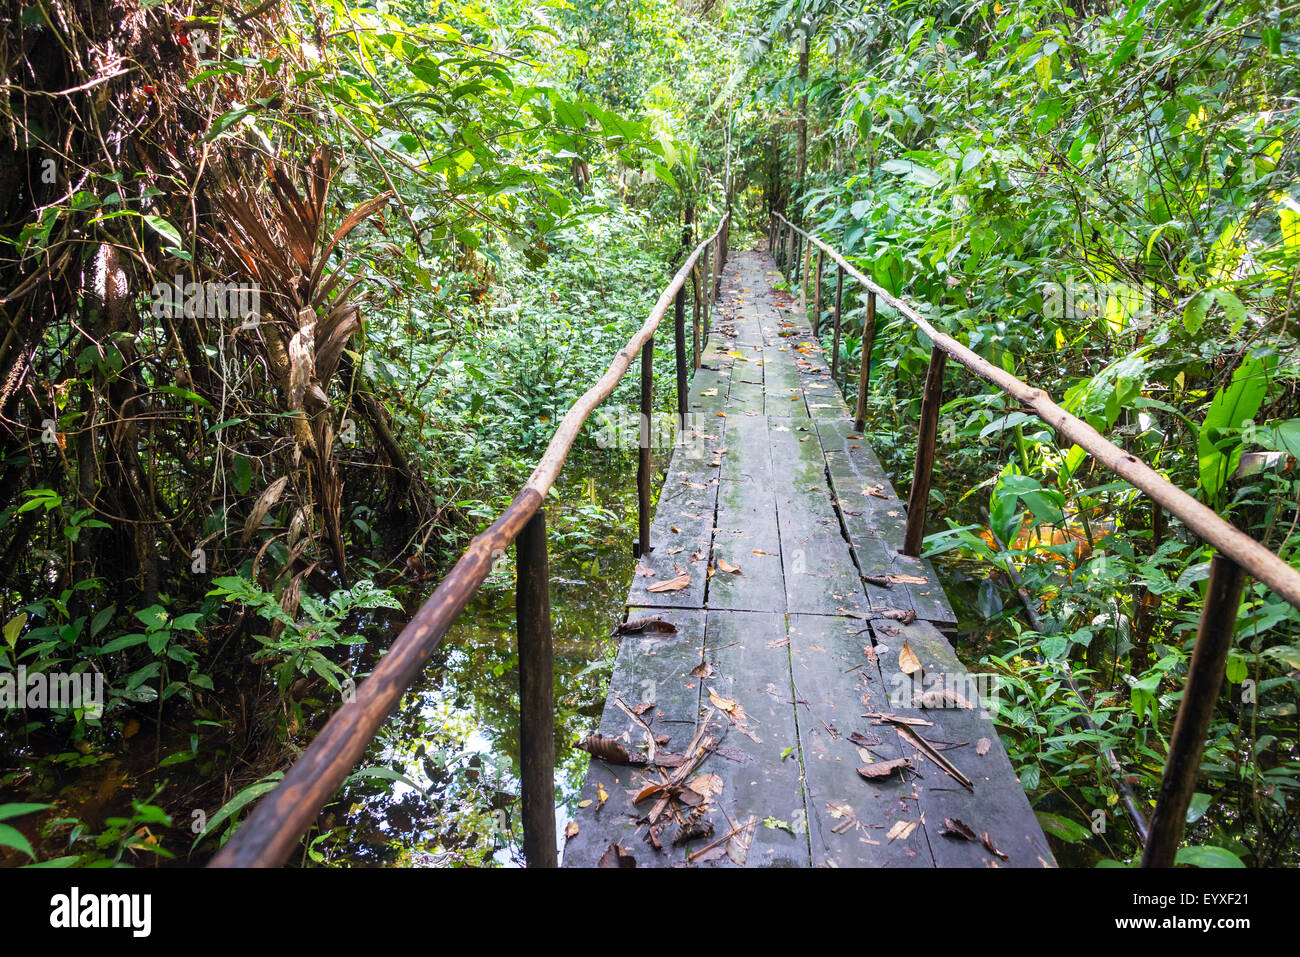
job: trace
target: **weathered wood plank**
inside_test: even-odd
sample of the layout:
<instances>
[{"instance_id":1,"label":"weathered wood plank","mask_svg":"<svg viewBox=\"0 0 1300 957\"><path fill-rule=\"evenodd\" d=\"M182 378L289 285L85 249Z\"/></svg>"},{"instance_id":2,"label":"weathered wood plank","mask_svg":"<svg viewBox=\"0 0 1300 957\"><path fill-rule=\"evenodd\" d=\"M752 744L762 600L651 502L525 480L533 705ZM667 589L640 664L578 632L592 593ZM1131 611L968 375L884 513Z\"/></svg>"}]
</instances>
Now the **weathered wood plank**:
<instances>
[{"instance_id":1,"label":"weathered wood plank","mask_svg":"<svg viewBox=\"0 0 1300 957\"><path fill-rule=\"evenodd\" d=\"M784 615L708 610L706 622L706 659L715 672L701 681L701 712L718 709L712 725L724 750L707 758L699 772L717 775L723 784L712 815L714 837L689 844L688 849L702 847L753 819L747 853L733 852L747 867L809 866L807 831L799 825L805 815ZM738 861L725 854L716 861L716 866L735 866ZM789 828L765 825L763 821L784 822ZM724 707L720 709L710 696L711 690ZM724 708L734 703L729 719Z\"/></svg>"},{"instance_id":2,"label":"weathered wood plank","mask_svg":"<svg viewBox=\"0 0 1300 957\"><path fill-rule=\"evenodd\" d=\"M667 734L670 740L658 750L676 754L683 753L695 733L699 701L699 680L690 673L700 663L705 637L705 616L703 611L632 608L628 620L657 612L678 627L677 635L627 636L621 641L598 734L618 740L631 751L647 751L644 730L616 703L620 698L631 710L647 702L654 706L642 716L655 734ZM643 767L614 764L592 757L579 802L591 801L586 807L579 807L574 818L580 829L566 844L563 859L564 866L594 867L611 842L618 841L636 858L638 866L666 865L684 860L684 851L667 844L662 852L643 842L644 827L638 823L648 810L648 802L635 806L630 799L640 786L658 778L655 771ZM602 787L608 796L602 807L598 794Z\"/></svg>"},{"instance_id":3,"label":"weathered wood plank","mask_svg":"<svg viewBox=\"0 0 1300 957\"><path fill-rule=\"evenodd\" d=\"M925 741L947 743L940 753L974 784L970 791L925 757L911 743L903 743L922 779L915 783L926 818L925 827L937 867L1036 867L1055 866L1054 858L985 708L991 687L987 679L972 675L962 666L945 638L926 621L906 625L882 619L871 622L883 679L889 693L887 712L933 722L933 726L913 728ZM930 701L950 706L919 708L913 703L917 695L946 687L974 707L953 707L954 702ZM947 818L960 820L977 834L977 841L939 835ZM920 681L902 672L899 656L905 643L921 662ZM1005 862L988 850L980 839L986 834L996 849L1009 857Z\"/></svg>"},{"instance_id":4,"label":"weathered wood plank","mask_svg":"<svg viewBox=\"0 0 1300 957\"><path fill-rule=\"evenodd\" d=\"M714 569L708 592L708 606L715 609L785 612L785 599L780 534L773 491L773 474L766 418L740 416L730 419L727 450L723 457L714 543L710 564ZM716 566L719 558L742 569L740 574L722 571Z\"/></svg>"},{"instance_id":5,"label":"weathered wood plank","mask_svg":"<svg viewBox=\"0 0 1300 957\"><path fill-rule=\"evenodd\" d=\"M790 613L837 614L846 610L862 613L870 608L848 546L835 513L825 471L825 462L815 430L808 424L801 425L798 420L771 418L769 424L782 559L785 572L786 604Z\"/></svg>"},{"instance_id":6,"label":"weathered wood plank","mask_svg":"<svg viewBox=\"0 0 1300 957\"><path fill-rule=\"evenodd\" d=\"M855 769L868 764L850 734L862 733L867 744L863 751L876 762L904 757L903 744L892 728L870 728L862 713L886 707L887 692L878 670L863 651L871 645L867 622L840 617L791 615L789 619L790 652L807 802L807 823L812 861L815 866L928 867L934 864L920 819L921 809L911 784L898 773L871 782L862 778ZM891 840L888 835L897 824L901 831Z\"/></svg>"}]
</instances>

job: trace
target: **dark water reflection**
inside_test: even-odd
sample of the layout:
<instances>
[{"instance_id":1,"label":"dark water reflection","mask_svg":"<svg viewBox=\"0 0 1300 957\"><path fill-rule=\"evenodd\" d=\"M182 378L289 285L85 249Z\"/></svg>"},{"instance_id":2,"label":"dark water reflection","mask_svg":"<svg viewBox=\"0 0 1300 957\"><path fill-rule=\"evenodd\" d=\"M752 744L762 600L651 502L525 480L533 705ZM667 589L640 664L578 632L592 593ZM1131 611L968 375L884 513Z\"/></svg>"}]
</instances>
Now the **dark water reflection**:
<instances>
[{"instance_id":1,"label":"dark water reflection","mask_svg":"<svg viewBox=\"0 0 1300 957\"><path fill-rule=\"evenodd\" d=\"M322 832L311 849L315 862L338 866L522 865L518 770L518 675L515 645L515 572L513 549L455 624L418 681L403 698L398 711L377 737L360 766L387 769L347 786L322 816ZM571 746L597 726L618 643L608 636L621 617L633 567L630 544L635 523L634 460L627 456L598 470L569 467L547 507L555 661L557 836L564 831L586 771L589 755ZM382 648L393 635L373 639ZM425 595L413 595L412 612Z\"/></svg>"}]
</instances>

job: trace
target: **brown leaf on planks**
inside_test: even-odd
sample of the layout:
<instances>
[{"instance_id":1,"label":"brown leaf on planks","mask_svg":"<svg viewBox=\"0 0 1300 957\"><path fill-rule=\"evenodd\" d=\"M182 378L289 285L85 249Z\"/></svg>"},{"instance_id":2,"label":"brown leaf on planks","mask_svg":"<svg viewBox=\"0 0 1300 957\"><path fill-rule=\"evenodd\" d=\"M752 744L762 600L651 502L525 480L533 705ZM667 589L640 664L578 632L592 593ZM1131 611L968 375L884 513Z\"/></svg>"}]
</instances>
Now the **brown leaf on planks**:
<instances>
[{"instance_id":1,"label":"brown leaf on planks","mask_svg":"<svg viewBox=\"0 0 1300 957\"><path fill-rule=\"evenodd\" d=\"M924 709L947 708L956 708L973 710L973 705L963 696L954 690L940 687L927 690L913 696L913 706Z\"/></svg>"},{"instance_id":2,"label":"brown leaf on planks","mask_svg":"<svg viewBox=\"0 0 1300 957\"><path fill-rule=\"evenodd\" d=\"M655 633L674 634L679 630L670 622L663 620L660 615L653 615L627 621L616 625L611 634L612 637L620 637L632 634L651 632Z\"/></svg>"},{"instance_id":3,"label":"brown leaf on planks","mask_svg":"<svg viewBox=\"0 0 1300 957\"><path fill-rule=\"evenodd\" d=\"M888 576L891 582L899 584L924 584L928 583L928 578L924 577L906 574L892 574Z\"/></svg>"},{"instance_id":4,"label":"brown leaf on planks","mask_svg":"<svg viewBox=\"0 0 1300 957\"><path fill-rule=\"evenodd\" d=\"M714 832L713 821L691 817L682 822L672 840L672 845L678 845L692 840L710 838Z\"/></svg>"},{"instance_id":5,"label":"brown leaf on planks","mask_svg":"<svg viewBox=\"0 0 1300 957\"><path fill-rule=\"evenodd\" d=\"M988 832L985 832L982 836L982 843L992 854L1004 861L1009 861L1008 855L1002 852L995 847Z\"/></svg>"},{"instance_id":6,"label":"brown leaf on planks","mask_svg":"<svg viewBox=\"0 0 1300 957\"><path fill-rule=\"evenodd\" d=\"M578 821L571 821L565 826L565 835L566 841L571 839L579 834L580 827Z\"/></svg>"},{"instance_id":7,"label":"brown leaf on planks","mask_svg":"<svg viewBox=\"0 0 1300 957\"><path fill-rule=\"evenodd\" d=\"M656 572L648 567L638 563L635 567L635 575L643 577L655 577Z\"/></svg>"},{"instance_id":8,"label":"brown leaf on planks","mask_svg":"<svg viewBox=\"0 0 1300 957\"><path fill-rule=\"evenodd\" d=\"M631 709L637 716L642 716L654 707L653 703L645 702L636 706Z\"/></svg>"},{"instance_id":9,"label":"brown leaf on planks","mask_svg":"<svg viewBox=\"0 0 1300 957\"><path fill-rule=\"evenodd\" d=\"M689 789L701 795L706 801L715 797L722 792L724 785L722 778L718 775L713 773L704 773L698 775L688 783Z\"/></svg>"},{"instance_id":10,"label":"brown leaf on planks","mask_svg":"<svg viewBox=\"0 0 1300 957\"><path fill-rule=\"evenodd\" d=\"M889 576L865 574L861 576L864 581L870 584L885 588L891 588L893 584Z\"/></svg>"},{"instance_id":11,"label":"brown leaf on planks","mask_svg":"<svg viewBox=\"0 0 1300 957\"><path fill-rule=\"evenodd\" d=\"M986 737L978 739L976 746L976 754L979 756L983 756L987 754L991 746L991 740Z\"/></svg>"},{"instance_id":12,"label":"brown leaf on planks","mask_svg":"<svg viewBox=\"0 0 1300 957\"><path fill-rule=\"evenodd\" d=\"M654 593L682 590L689 587L691 583L691 577L689 573L684 573L672 579L655 583L647 588L647 592L656 592Z\"/></svg>"},{"instance_id":13,"label":"brown leaf on planks","mask_svg":"<svg viewBox=\"0 0 1300 957\"><path fill-rule=\"evenodd\" d=\"M632 755L622 743L614 739L598 734L593 734L577 744L578 748L586 751L595 757L613 764L644 764L644 758L639 755Z\"/></svg>"},{"instance_id":14,"label":"brown leaf on planks","mask_svg":"<svg viewBox=\"0 0 1300 957\"><path fill-rule=\"evenodd\" d=\"M884 491L881 485L862 488L862 495L867 496L876 497L884 499L888 499L889 497Z\"/></svg>"},{"instance_id":15,"label":"brown leaf on planks","mask_svg":"<svg viewBox=\"0 0 1300 957\"><path fill-rule=\"evenodd\" d=\"M872 735L869 736L859 731L853 731L848 736L848 740L859 747L865 748L877 746L881 744L881 740L878 736Z\"/></svg>"},{"instance_id":16,"label":"brown leaf on planks","mask_svg":"<svg viewBox=\"0 0 1300 957\"><path fill-rule=\"evenodd\" d=\"M635 858L617 842L612 842L598 861L598 868L633 868L637 866Z\"/></svg>"},{"instance_id":17,"label":"brown leaf on planks","mask_svg":"<svg viewBox=\"0 0 1300 957\"><path fill-rule=\"evenodd\" d=\"M704 678L711 677L715 672L713 666L707 662L703 661L690 672L691 677Z\"/></svg>"},{"instance_id":18,"label":"brown leaf on planks","mask_svg":"<svg viewBox=\"0 0 1300 957\"><path fill-rule=\"evenodd\" d=\"M910 609L901 610L897 609L885 609L880 614L884 617L893 620L898 621L903 624L912 624L916 619L916 614L914 610Z\"/></svg>"},{"instance_id":19,"label":"brown leaf on planks","mask_svg":"<svg viewBox=\"0 0 1300 957\"><path fill-rule=\"evenodd\" d=\"M904 673L910 675L921 670L922 666L919 659L911 648L909 643L905 640L899 655L899 666Z\"/></svg>"},{"instance_id":20,"label":"brown leaf on planks","mask_svg":"<svg viewBox=\"0 0 1300 957\"><path fill-rule=\"evenodd\" d=\"M742 572L740 566L734 566L725 560L719 557L717 560L717 568L724 572L738 574L744 577Z\"/></svg>"},{"instance_id":21,"label":"brown leaf on planks","mask_svg":"<svg viewBox=\"0 0 1300 957\"><path fill-rule=\"evenodd\" d=\"M963 839L973 841L977 840L977 836L974 831L965 824L960 819L952 818L944 818L944 826L940 831L941 836L957 839Z\"/></svg>"},{"instance_id":22,"label":"brown leaf on planks","mask_svg":"<svg viewBox=\"0 0 1300 957\"><path fill-rule=\"evenodd\" d=\"M874 762L857 768L857 773L866 780L880 780L891 776L894 772L911 766L907 758L899 758L894 760Z\"/></svg>"}]
</instances>

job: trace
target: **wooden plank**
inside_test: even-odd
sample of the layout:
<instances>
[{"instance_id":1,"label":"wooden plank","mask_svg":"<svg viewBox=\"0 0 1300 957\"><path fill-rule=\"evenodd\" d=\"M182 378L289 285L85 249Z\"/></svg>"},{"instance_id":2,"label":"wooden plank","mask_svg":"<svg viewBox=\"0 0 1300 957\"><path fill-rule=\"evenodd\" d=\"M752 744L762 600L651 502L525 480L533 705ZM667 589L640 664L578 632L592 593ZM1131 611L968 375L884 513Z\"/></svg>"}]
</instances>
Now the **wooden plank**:
<instances>
[{"instance_id":1,"label":"wooden plank","mask_svg":"<svg viewBox=\"0 0 1300 957\"><path fill-rule=\"evenodd\" d=\"M774 467L774 486L781 537L781 552L785 575L786 604L790 613L836 614L846 610L865 614L870 608L848 545L842 533L825 473L825 462L817 436L811 424L800 424L798 420L769 418L769 429Z\"/></svg>"},{"instance_id":2,"label":"wooden plank","mask_svg":"<svg viewBox=\"0 0 1300 957\"><path fill-rule=\"evenodd\" d=\"M723 419L716 419L717 425L701 429L701 434L688 444L674 449L671 464L662 486L650 534L653 550L639 559L626 603L630 606L693 608L703 607L706 588L706 558L711 547L717 493L718 469L708 464L714 459L710 451L724 436ZM683 573L691 575L690 587L673 591L651 592L649 587L670 580ZM694 562L689 561L692 553L703 557Z\"/></svg>"},{"instance_id":3,"label":"wooden plank","mask_svg":"<svg viewBox=\"0 0 1300 957\"><path fill-rule=\"evenodd\" d=\"M667 734L670 740L658 750L675 754L683 754L695 732L699 701L699 680L690 673L700 663L705 633L705 617L703 611L632 608L627 615L631 619L658 612L678 627L677 635L627 636L621 641L598 734L618 740L631 750L646 752L644 730L616 703L619 698L631 709L648 702L654 706L642 716L655 734ZM637 822L649 811L649 801L635 806L630 799L643 784L658 778L656 773L643 767L614 764L592 757L579 802L592 802L576 811L574 818L579 827L578 834L567 841L563 857L563 866L594 867L611 842L618 841L635 857L638 866L661 866L684 861L684 849L666 844L663 851L656 851L642 840L645 828ZM603 787L608 797L601 807L599 789Z\"/></svg>"},{"instance_id":4,"label":"wooden plank","mask_svg":"<svg viewBox=\"0 0 1300 957\"><path fill-rule=\"evenodd\" d=\"M809 866L807 830L801 825L806 815L798 754L798 740L790 682L790 665L784 615L708 610L706 624L706 658L715 673L701 681L701 712L714 707L709 693L712 689L724 704L737 703L733 721L720 709L710 727L718 729L719 744L726 750L708 757L699 771L719 776L722 786L713 815L714 837L688 844L688 850L705 846L738 825L754 820L748 850L742 857L746 867ZM736 866L736 861L724 854L713 866ZM789 828L765 825L763 821L784 822Z\"/></svg>"},{"instance_id":5,"label":"wooden plank","mask_svg":"<svg viewBox=\"0 0 1300 957\"><path fill-rule=\"evenodd\" d=\"M785 593L781 555L781 542L773 489L773 474L766 418L741 416L730 419L727 434L727 450L723 458L713 550L710 562L715 568L708 590L708 606L715 609L785 612ZM727 573L715 567L719 557L742 569L742 574Z\"/></svg>"},{"instance_id":6,"label":"wooden plank","mask_svg":"<svg viewBox=\"0 0 1300 957\"><path fill-rule=\"evenodd\" d=\"M814 866L925 867L934 865L924 829L920 824L921 807L911 784L898 774L872 781L864 780L855 769L867 763L849 735L859 731L869 744L865 753L876 762L904 757L903 743L892 728L871 728L862 713L887 708L886 689L879 672L863 651L871 642L866 622L849 618L792 614L789 619L790 654L805 786L810 853ZM895 825L909 832L891 839L887 836Z\"/></svg>"},{"instance_id":7,"label":"wooden plank","mask_svg":"<svg viewBox=\"0 0 1300 957\"><path fill-rule=\"evenodd\" d=\"M1055 867L1054 857L981 700L980 690L989 690L989 684L976 681L960 663L946 639L930 624L921 620L908 626L884 619L871 622L883 680L889 692L889 707L882 709L901 716L932 721L934 726L913 728L926 741L948 743L940 753L974 784L970 791L926 758L911 743L903 743L921 777L915 784L925 816L925 828L936 864L942 867ZM934 688L949 688L975 707L914 708L913 696ZM981 841L940 836L945 818L959 819L980 837L987 833L994 847L1009 858L1005 862L986 849ZM916 683L899 667L899 655L905 643L921 662L923 679ZM987 751L981 756L982 742L987 742Z\"/></svg>"}]
</instances>

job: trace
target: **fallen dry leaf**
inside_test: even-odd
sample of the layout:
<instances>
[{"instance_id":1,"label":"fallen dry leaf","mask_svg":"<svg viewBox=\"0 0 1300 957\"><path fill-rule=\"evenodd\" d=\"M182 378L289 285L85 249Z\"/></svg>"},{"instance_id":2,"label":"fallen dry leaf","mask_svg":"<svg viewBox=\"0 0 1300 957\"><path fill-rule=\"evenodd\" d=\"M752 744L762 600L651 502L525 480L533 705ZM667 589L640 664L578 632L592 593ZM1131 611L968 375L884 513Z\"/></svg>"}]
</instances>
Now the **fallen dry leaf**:
<instances>
[{"instance_id":1,"label":"fallen dry leaf","mask_svg":"<svg viewBox=\"0 0 1300 957\"><path fill-rule=\"evenodd\" d=\"M704 773L696 776L688 785L691 790L699 794L707 800L712 798L721 793L724 787L724 783L721 777L712 773Z\"/></svg>"},{"instance_id":2,"label":"fallen dry leaf","mask_svg":"<svg viewBox=\"0 0 1300 957\"><path fill-rule=\"evenodd\" d=\"M577 748L586 751L595 757L616 764L625 764L642 763L635 760L622 743L614 739L598 734L593 734L578 743Z\"/></svg>"},{"instance_id":3,"label":"fallen dry leaf","mask_svg":"<svg viewBox=\"0 0 1300 957\"><path fill-rule=\"evenodd\" d=\"M972 710L973 706L966 698L954 690L945 688L934 688L913 696L913 706L924 709L945 708L955 707L963 709Z\"/></svg>"},{"instance_id":4,"label":"fallen dry leaf","mask_svg":"<svg viewBox=\"0 0 1300 957\"><path fill-rule=\"evenodd\" d=\"M906 574L892 574L888 576L891 582L902 584L927 584L929 580L925 577Z\"/></svg>"},{"instance_id":5,"label":"fallen dry leaf","mask_svg":"<svg viewBox=\"0 0 1300 957\"><path fill-rule=\"evenodd\" d=\"M731 714L736 708L737 703L734 700L721 697L717 693L711 686L709 689L709 697L714 706L727 713Z\"/></svg>"},{"instance_id":6,"label":"fallen dry leaf","mask_svg":"<svg viewBox=\"0 0 1300 957\"><path fill-rule=\"evenodd\" d=\"M707 662L703 661L693 669L690 673L693 677L702 678L710 677L715 673L713 666Z\"/></svg>"},{"instance_id":7,"label":"fallen dry leaf","mask_svg":"<svg viewBox=\"0 0 1300 957\"><path fill-rule=\"evenodd\" d=\"M617 842L612 842L598 861L598 868L633 868L637 866L634 857Z\"/></svg>"},{"instance_id":8,"label":"fallen dry leaf","mask_svg":"<svg viewBox=\"0 0 1300 957\"><path fill-rule=\"evenodd\" d=\"M740 566L734 566L732 565L724 559L718 558L716 566L724 572L736 574L742 574Z\"/></svg>"},{"instance_id":9,"label":"fallen dry leaf","mask_svg":"<svg viewBox=\"0 0 1300 957\"><path fill-rule=\"evenodd\" d=\"M612 638L647 632L674 634L679 630L671 622L663 621L660 615L653 615L627 621L615 626L611 634Z\"/></svg>"},{"instance_id":10,"label":"fallen dry leaf","mask_svg":"<svg viewBox=\"0 0 1300 957\"><path fill-rule=\"evenodd\" d=\"M580 828L577 821L570 821L566 826L564 830L566 841L576 836L579 832Z\"/></svg>"},{"instance_id":11,"label":"fallen dry leaf","mask_svg":"<svg viewBox=\"0 0 1300 957\"><path fill-rule=\"evenodd\" d=\"M910 609L901 610L897 609L885 609L880 614L884 617L893 620L898 621L903 624L912 624L916 619L916 614L914 610Z\"/></svg>"},{"instance_id":12,"label":"fallen dry leaf","mask_svg":"<svg viewBox=\"0 0 1300 957\"><path fill-rule=\"evenodd\" d=\"M951 818L944 818L944 826L940 831L940 835L951 838L958 838L973 841L977 839L976 833L959 819Z\"/></svg>"},{"instance_id":13,"label":"fallen dry leaf","mask_svg":"<svg viewBox=\"0 0 1300 957\"><path fill-rule=\"evenodd\" d=\"M857 768L857 773L866 780L877 780L886 778L905 767L910 767L909 761L905 758L892 759L894 760L873 762Z\"/></svg>"},{"instance_id":14,"label":"fallen dry leaf","mask_svg":"<svg viewBox=\"0 0 1300 957\"><path fill-rule=\"evenodd\" d=\"M978 739L976 746L976 752L978 756L983 756L987 754L991 746L991 740L986 737Z\"/></svg>"},{"instance_id":15,"label":"fallen dry leaf","mask_svg":"<svg viewBox=\"0 0 1300 957\"><path fill-rule=\"evenodd\" d=\"M904 673L909 675L921 670L922 666L919 659L910 647L909 643L905 640L903 644L902 649L899 653L899 666Z\"/></svg>"},{"instance_id":16,"label":"fallen dry leaf","mask_svg":"<svg viewBox=\"0 0 1300 957\"><path fill-rule=\"evenodd\" d=\"M691 583L691 577L688 573L684 573L670 580L658 582L648 587L647 591L656 593L681 590L689 587Z\"/></svg>"},{"instance_id":17,"label":"fallen dry leaf","mask_svg":"<svg viewBox=\"0 0 1300 957\"><path fill-rule=\"evenodd\" d=\"M982 842L988 850L1003 861L1009 861L1009 857L995 847L987 831L982 836Z\"/></svg>"}]
</instances>

